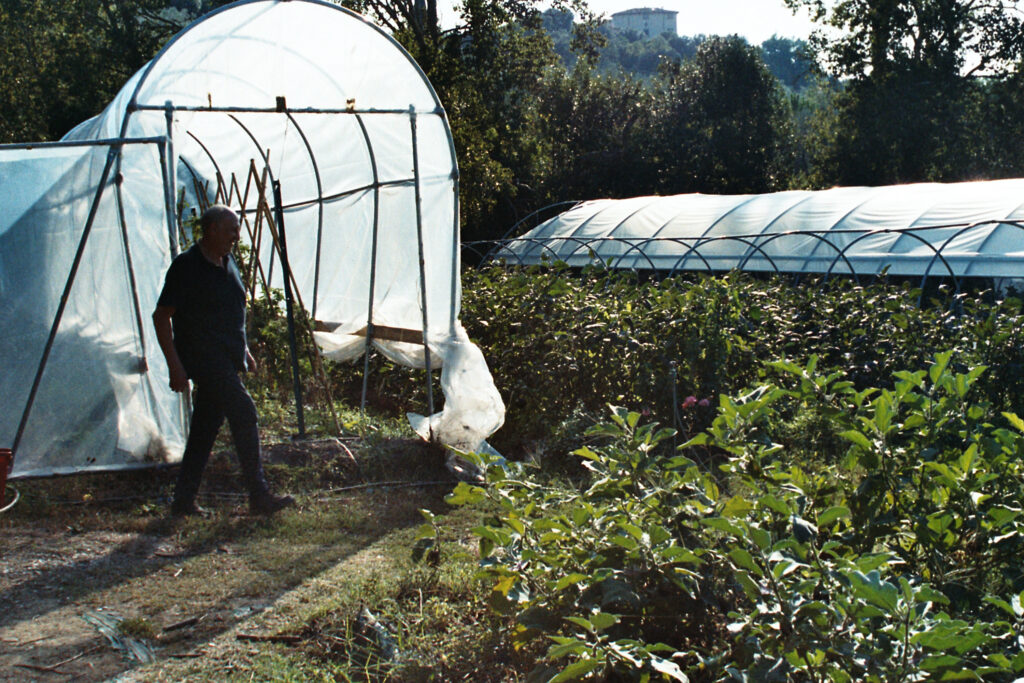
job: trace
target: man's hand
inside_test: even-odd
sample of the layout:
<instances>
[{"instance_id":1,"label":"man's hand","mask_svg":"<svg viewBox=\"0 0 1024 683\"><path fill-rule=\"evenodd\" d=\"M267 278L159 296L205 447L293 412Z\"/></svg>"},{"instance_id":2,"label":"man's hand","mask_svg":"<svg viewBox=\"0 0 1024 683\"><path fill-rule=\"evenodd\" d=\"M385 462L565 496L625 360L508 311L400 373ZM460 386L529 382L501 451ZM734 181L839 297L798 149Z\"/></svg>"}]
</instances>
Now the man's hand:
<instances>
[{"instance_id":1,"label":"man's hand","mask_svg":"<svg viewBox=\"0 0 1024 683\"><path fill-rule=\"evenodd\" d=\"M248 348L246 348L246 364L248 372L255 372L257 368L257 364L253 356Z\"/></svg>"},{"instance_id":2,"label":"man's hand","mask_svg":"<svg viewBox=\"0 0 1024 683\"><path fill-rule=\"evenodd\" d=\"M189 392L189 382L187 373L178 355L174 345L171 318L175 311L174 307L164 306L158 306L153 314L153 320L158 342L166 360L168 369L170 388L176 392Z\"/></svg>"},{"instance_id":3,"label":"man's hand","mask_svg":"<svg viewBox=\"0 0 1024 683\"><path fill-rule=\"evenodd\" d=\"M189 380L186 371L180 362L176 363L172 363L168 367L170 381L169 385L172 390L176 392L187 392L189 389Z\"/></svg>"}]
</instances>

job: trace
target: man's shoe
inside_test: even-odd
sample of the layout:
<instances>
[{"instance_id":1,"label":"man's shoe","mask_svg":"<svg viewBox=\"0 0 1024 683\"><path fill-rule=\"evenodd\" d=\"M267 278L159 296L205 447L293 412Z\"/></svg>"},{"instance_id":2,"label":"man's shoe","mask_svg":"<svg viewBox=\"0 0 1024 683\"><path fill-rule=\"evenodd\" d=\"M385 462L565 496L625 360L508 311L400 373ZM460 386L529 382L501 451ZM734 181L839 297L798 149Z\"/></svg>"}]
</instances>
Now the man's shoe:
<instances>
[{"instance_id":1,"label":"man's shoe","mask_svg":"<svg viewBox=\"0 0 1024 683\"><path fill-rule=\"evenodd\" d=\"M288 495L277 496L268 492L263 494L251 497L249 506L251 514L266 515L271 515L287 507L295 505L295 500L292 496Z\"/></svg>"},{"instance_id":2,"label":"man's shoe","mask_svg":"<svg viewBox=\"0 0 1024 683\"><path fill-rule=\"evenodd\" d=\"M201 517L206 517L210 516L210 512L206 509L201 507L193 501L184 502L174 501L171 506L171 515L175 517L188 517L192 516Z\"/></svg>"}]
</instances>

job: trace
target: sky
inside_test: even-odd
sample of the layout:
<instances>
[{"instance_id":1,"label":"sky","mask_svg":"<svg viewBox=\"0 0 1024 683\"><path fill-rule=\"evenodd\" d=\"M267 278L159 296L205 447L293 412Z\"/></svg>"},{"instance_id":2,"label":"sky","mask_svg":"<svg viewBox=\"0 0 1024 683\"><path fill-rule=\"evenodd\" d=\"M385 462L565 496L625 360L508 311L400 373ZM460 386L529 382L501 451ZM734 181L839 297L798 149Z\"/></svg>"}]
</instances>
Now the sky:
<instances>
[{"instance_id":1,"label":"sky","mask_svg":"<svg viewBox=\"0 0 1024 683\"><path fill-rule=\"evenodd\" d=\"M639 7L650 7L677 11L677 30L680 35L714 34L721 35L739 34L753 44L759 44L773 35L790 38L806 38L813 27L805 12L794 16L782 0L589 0L590 7L596 13L603 13L610 17L612 13ZM454 25L457 16L452 8L454 0L440 0L439 7L442 25Z\"/></svg>"}]
</instances>

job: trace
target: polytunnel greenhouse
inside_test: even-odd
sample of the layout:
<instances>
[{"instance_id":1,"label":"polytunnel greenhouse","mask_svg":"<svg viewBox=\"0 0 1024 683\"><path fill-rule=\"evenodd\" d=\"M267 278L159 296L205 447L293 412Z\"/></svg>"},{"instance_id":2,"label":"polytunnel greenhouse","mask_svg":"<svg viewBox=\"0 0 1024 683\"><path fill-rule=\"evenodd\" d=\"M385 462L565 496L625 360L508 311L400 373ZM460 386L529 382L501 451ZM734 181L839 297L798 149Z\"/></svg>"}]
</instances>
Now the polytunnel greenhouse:
<instances>
[{"instance_id":1,"label":"polytunnel greenhouse","mask_svg":"<svg viewBox=\"0 0 1024 683\"><path fill-rule=\"evenodd\" d=\"M458 174L450 130L441 104L421 70L395 40L357 14L318 0L242 0L203 17L179 33L127 83L102 114L76 127L61 142L0 146L0 354L0 380L7 407L0 414L0 447L14 448L14 477L143 466L180 460L190 410L186 399L168 388L166 367L149 320L167 267L185 243L189 217L215 201L228 204L242 213L243 237L255 256L250 294L258 295L257 276L264 287L282 288L320 324L317 338L330 358L357 359L371 343L393 360L430 369L445 365L446 410L419 421L418 430L445 441L445 429L484 438L501 424L503 408L479 352L469 344L459 323ZM465 374L478 390L473 397L447 395ZM454 419L448 410L452 406L467 409Z\"/></svg>"},{"instance_id":2,"label":"polytunnel greenhouse","mask_svg":"<svg viewBox=\"0 0 1024 683\"><path fill-rule=\"evenodd\" d=\"M930 183L877 187L841 187L820 191L793 191L768 194L723 196L696 194L582 202L492 250L490 256L515 265L560 261L576 267L599 262L618 268L673 272L688 271L721 272L735 269L758 272L874 275L882 274L924 278L950 278L958 283L964 278L1018 279L1024 275L1024 179L944 184Z\"/></svg>"}]
</instances>

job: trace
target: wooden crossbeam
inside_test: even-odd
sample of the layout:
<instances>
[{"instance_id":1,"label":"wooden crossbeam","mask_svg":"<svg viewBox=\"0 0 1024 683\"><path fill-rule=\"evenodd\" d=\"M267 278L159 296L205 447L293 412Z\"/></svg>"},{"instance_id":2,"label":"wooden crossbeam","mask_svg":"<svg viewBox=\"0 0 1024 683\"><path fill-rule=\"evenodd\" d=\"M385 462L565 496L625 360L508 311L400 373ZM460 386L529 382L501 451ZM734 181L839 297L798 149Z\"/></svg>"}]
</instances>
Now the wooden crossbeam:
<instances>
[{"instance_id":1,"label":"wooden crossbeam","mask_svg":"<svg viewBox=\"0 0 1024 683\"><path fill-rule=\"evenodd\" d=\"M378 325L373 325L371 338L376 339L423 345L423 331L419 330ZM317 320L315 324L315 330L321 332L332 332L339 324ZM364 327L348 334L366 337L368 328Z\"/></svg>"}]
</instances>

